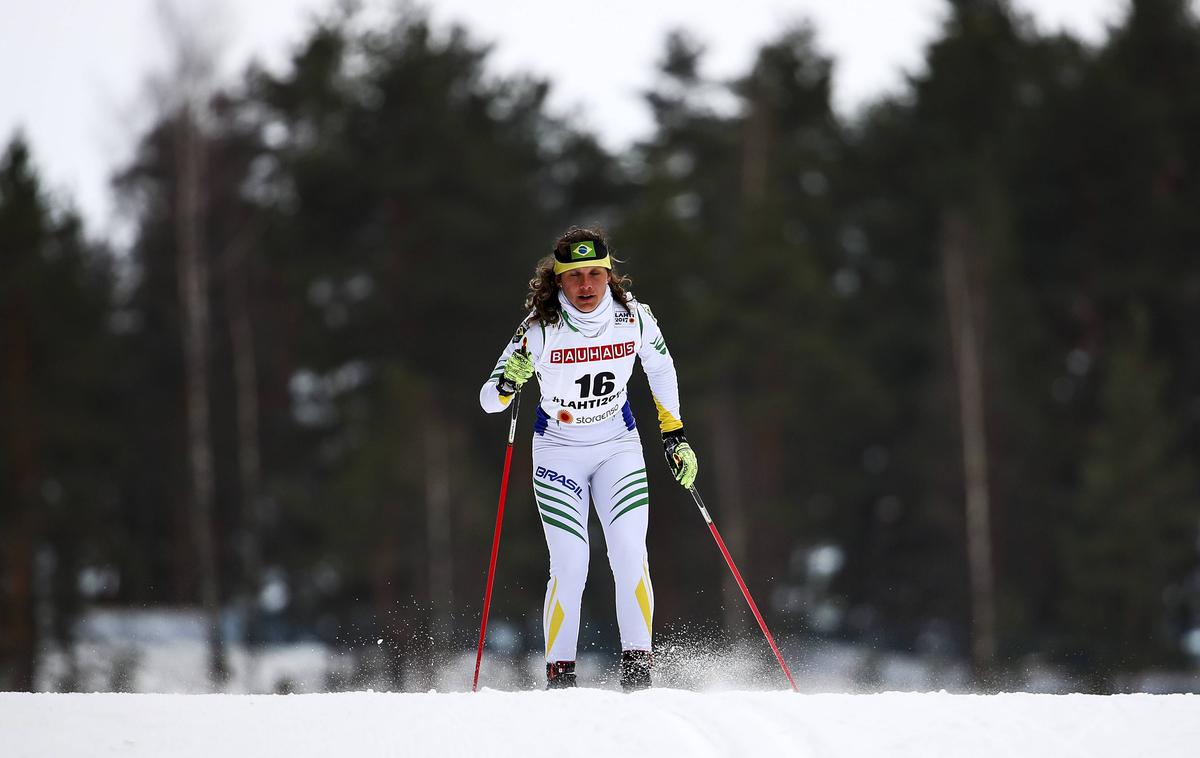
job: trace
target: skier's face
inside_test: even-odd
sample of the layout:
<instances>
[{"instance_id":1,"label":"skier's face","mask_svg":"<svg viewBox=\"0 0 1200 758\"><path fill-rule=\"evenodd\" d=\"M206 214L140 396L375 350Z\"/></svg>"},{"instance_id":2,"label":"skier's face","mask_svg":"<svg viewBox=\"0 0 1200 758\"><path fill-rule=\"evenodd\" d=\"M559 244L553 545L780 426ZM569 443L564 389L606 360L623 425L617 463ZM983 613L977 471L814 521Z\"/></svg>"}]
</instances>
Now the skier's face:
<instances>
[{"instance_id":1,"label":"skier's face","mask_svg":"<svg viewBox=\"0 0 1200 758\"><path fill-rule=\"evenodd\" d=\"M609 280L609 270L599 266L594 266L574 269L559 275L558 282L569 302L580 311L585 313L590 312L596 308L602 297Z\"/></svg>"}]
</instances>

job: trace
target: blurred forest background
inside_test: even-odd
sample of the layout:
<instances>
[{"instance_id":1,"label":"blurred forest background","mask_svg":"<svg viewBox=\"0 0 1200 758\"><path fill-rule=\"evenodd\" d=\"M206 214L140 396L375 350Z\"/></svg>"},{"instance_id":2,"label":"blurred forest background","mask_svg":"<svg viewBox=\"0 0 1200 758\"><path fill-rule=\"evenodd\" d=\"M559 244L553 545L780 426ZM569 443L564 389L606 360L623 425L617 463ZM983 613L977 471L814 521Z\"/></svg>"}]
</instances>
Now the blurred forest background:
<instances>
[{"instance_id":1,"label":"blurred forest background","mask_svg":"<svg viewBox=\"0 0 1200 758\"><path fill-rule=\"evenodd\" d=\"M1101 46L1039 32L1001 0L952 0L944 26L906 87L846 120L830 109L831 67L804 21L779 32L735 82L702 78L703 47L683 29L664 40L656 85L644 97L658 124L652 137L616 155L602 147L590 125L546 109L547 82L489 72L487 39L460 28L434 28L418 8L400 10L389 28L368 28L352 11L336 10L312 27L282 75L251 67L234 86L213 86L209 53L179 26L176 68L161 79L161 112L112 186L136 231L130 250L88 239L70 206L49 199L21 134L0 136L0 690L81 688L81 638L97 613L189 608L202 615L213 690L228 679L230 650L317 641L355 665L330 687L429 685L439 661L474 650L507 428L506 417L482 414L476 393L517 322L532 265L569 224L603 223L637 295L656 309L679 370L684 419L702 468L698 483L772 629L792 654L829 642L965 665L973 686L1023 688L1032 661L1061 673L1074 689L1121 690L1146 671L1173 672L1194 689L1200 652L1200 25L1183 0L1135 0ZM662 464L649 391L637 376L631 388L655 495L649 535L659 641L703 637L714 648L758 635L697 512ZM538 650L547 555L528 489L530 416L522 414L491 620L511 650ZM583 642L616 653L610 580L597 533Z\"/></svg>"}]
</instances>

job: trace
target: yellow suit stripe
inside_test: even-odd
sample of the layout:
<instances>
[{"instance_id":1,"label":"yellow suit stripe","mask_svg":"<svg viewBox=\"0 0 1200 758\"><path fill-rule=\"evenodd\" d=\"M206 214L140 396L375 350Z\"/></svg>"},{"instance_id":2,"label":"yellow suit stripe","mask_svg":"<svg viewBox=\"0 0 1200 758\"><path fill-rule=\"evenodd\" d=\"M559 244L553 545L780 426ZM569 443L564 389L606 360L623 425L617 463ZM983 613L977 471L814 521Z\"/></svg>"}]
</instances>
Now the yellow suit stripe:
<instances>
[{"instance_id":1,"label":"yellow suit stripe","mask_svg":"<svg viewBox=\"0 0 1200 758\"><path fill-rule=\"evenodd\" d=\"M549 652L553 647L555 641L565 616L565 614L559 602L555 601L553 613L551 617L547 639L546 656L549 657Z\"/></svg>"},{"instance_id":2,"label":"yellow suit stripe","mask_svg":"<svg viewBox=\"0 0 1200 758\"><path fill-rule=\"evenodd\" d=\"M635 595L643 615L648 633L651 633L651 626L652 614L650 601L647 590L645 579L640 579L635 591Z\"/></svg>"},{"instance_id":3,"label":"yellow suit stripe","mask_svg":"<svg viewBox=\"0 0 1200 758\"><path fill-rule=\"evenodd\" d=\"M547 600L544 612L544 625L549 625L549 615L555 598L557 586L557 577L554 576L548 600Z\"/></svg>"},{"instance_id":4,"label":"yellow suit stripe","mask_svg":"<svg viewBox=\"0 0 1200 758\"><path fill-rule=\"evenodd\" d=\"M658 417L661 432L667 432L676 430L682 428L682 423L662 405L656 397L654 397L654 402L658 412Z\"/></svg>"},{"instance_id":5,"label":"yellow suit stripe","mask_svg":"<svg viewBox=\"0 0 1200 758\"><path fill-rule=\"evenodd\" d=\"M546 656L549 657L549 652L552 647L565 617L561 604L556 600L557 582L557 577L554 577L544 618L547 629Z\"/></svg>"}]
</instances>

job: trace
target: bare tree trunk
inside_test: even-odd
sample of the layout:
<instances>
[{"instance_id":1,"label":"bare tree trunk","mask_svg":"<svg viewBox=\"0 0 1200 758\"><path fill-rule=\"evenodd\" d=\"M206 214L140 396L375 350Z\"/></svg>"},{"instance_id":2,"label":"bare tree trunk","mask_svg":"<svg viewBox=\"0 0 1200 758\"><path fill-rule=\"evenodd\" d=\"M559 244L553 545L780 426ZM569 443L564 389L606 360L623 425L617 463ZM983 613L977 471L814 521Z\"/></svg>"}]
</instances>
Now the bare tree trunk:
<instances>
[{"instance_id":1,"label":"bare tree trunk","mask_svg":"<svg viewBox=\"0 0 1200 758\"><path fill-rule=\"evenodd\" d=\"M214 478L209 421L210 414L208 381L210 324L208 304L208 273L201 240L202 205L204 196L202 167L203 147L192 105L183 104L176 121L176 161L178 172L176 220L176 239L178 250L178 270L185 363L185 383L189 465L191 477L191 524L200 578L201 600L209 625L210 678L218 686L228 679L228 669L220 636L220 604L214 531Z\"/></svg>"},{"instance_id":2,"label":"bare tree trunk","mask_svg":"<svg viewBox=\"0 0 1200 758\"><path fill-rule=\"evenodd\" d=\"M427 425L425 436L427 461L426 472L427 534L429 557L429 586L432 620L435 633L450 634L451 614L453 603L453 565L451 551L451 539L450 438L443 420L434 419Z\"/></svg>"},{"instance_id":3,"label":"bare tree trunk","mask_svg":"<svg viewBox=\"0 0 1200 758\"><path fill-rule=\"evenodd\" d=\"M742 159L742 188L744 201L747 210L765 198L771 156L774 139L768 104L764 94L757 88L751 95L749 102L750 109L745 120Z\"/></svg>"},{"instance_id":4,"label":"bare tree trunk","mask_svg":"<svg viewBox=\"0 0 1200 758\"><path fill-rule=\"evenodd\" d=\"M15 502L10 505L12 520L6 524L0 549L0 556L5 564L0 574L8 580L8 602L4 614L6 621L0 629L0 664L9 672L7 677L0 677L0 689L32 691L35 671L34 613L32 587L34 554L33 545L37 532L34 521L37 511L36 494L38 478L37 449L37 432L33 415L31 385L32 361L28 339L29 318L23 295L17 292L3 315L6 323L8 406L4 425L8 427L14 477Z\"/></svg>"},{"instance_id":5,"label":"bare tree trunk","mask_svg":"<svg viewBox=\"0 0 1200 758\"><path fill-rule=\"evenodd\" d=\"M261 491L261 458L259 436L258 378L254 332L248 289L249 274L247 252L251 231L247 230L234 241L226 257L227 308L234 370L240 492L242 497L241 528L239 543L243 573L241 603L246 625L247 659L247 679L252 688L256 669L258 630L256 606L262 583L261 547L262 520L260 507Z\"/></svg>"},{"instance_id":6,"label":"bare tree trunk","mask_svg":"<svg viewBox=\"0 0 1200 758\"><path fill-rule=\"evenodd\" d=\"M399 577L397 544L400 544L398 521L399 505L383 509L378 527L378 537L372 562L376 621L387 644L378 646L371 658L376 664L370 672L372 678L383 675L392 686L403 686L410 665L409 659L418 660L415 656L419 636L414 629L419 625L411 607L399 607L399 591L396 585ZM430 680L427 676L421 684Z\"/></svg>"},{"instance_id":7,"label":"bare tree trunk","mask_svg":"<svg viewBox=\"0 0 1200 758\"><path fill-rule=\"evenodd\" d=\"M747 555L748 535L748 520L743 499L746 493L742 480L743 474L740 458L742 444L733 390L726 385L718 388L711 407L714 436L712 448L722 534L735 560ZM750 109L745 120L742 155L743 235L746 249L750 249L753 244L751 220L757 207L766 199L770 164L775 141L767 98L757 86L748 99ZM735 638L748 628L745 605L738 585L730 571L723 572L723 605L724 627L731 638Z\"/></svg>"},{"instance_id":8,"label":"bare tree trunk","mask_svg":"<svg viewBox=\"0 0 1200 758\"><path fill-rule=\"evenodd\" d=\"M747 523L742 497L741 468L739 460L740 437L731 392L726 388L721 388L711 406L714 435L712 449L718 502L713 514L718 513L723 538L736 561L747 554ZM723 605L724 627L732 639L747 628L745 605L739 588L731 572L723 571Z\"/></svg>"},{"instance_id":9,"label":"bare tree trunk","mask_svg":"<svg viewBox=\"0 0 1200 758\"><path fill-rule=\"evenodd\" d=\"M981 295L973 295L973 277L967 266L969 248L973 247L970 230L960 212L948 212L943 221L942 255L950 329L958 382L965 479L967 548L972 606L972 662L977 677L986 675L991 669L996 650L995 625L994 571L991 544L987 453L980 337L984 314Z\"/></svg>"}]
</instances>

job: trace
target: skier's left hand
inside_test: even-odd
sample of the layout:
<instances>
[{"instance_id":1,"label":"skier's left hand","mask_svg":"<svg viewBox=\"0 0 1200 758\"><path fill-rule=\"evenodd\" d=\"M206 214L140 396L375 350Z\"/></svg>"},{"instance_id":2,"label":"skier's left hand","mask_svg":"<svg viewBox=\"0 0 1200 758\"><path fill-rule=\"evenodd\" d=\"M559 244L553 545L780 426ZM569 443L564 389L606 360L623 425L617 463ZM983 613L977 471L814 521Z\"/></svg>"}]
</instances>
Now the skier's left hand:
<instances>
[{"instance_id":1,"label":"skier's left hand","mask_svg":"<svg viewBox=\"0 0 1200 758\"><path fill-rule=\"evenodd\" d=\"M681 430L663 433L663 441L666 459L669 467L676 480L686 489L690 490L694 483L698 470L698 463L695 453Z\"/></svg>"}]
</instances>

